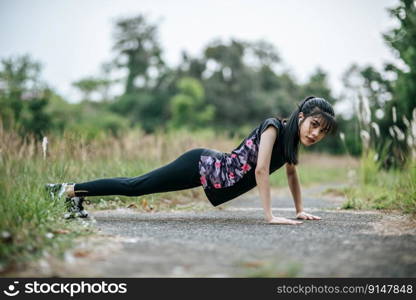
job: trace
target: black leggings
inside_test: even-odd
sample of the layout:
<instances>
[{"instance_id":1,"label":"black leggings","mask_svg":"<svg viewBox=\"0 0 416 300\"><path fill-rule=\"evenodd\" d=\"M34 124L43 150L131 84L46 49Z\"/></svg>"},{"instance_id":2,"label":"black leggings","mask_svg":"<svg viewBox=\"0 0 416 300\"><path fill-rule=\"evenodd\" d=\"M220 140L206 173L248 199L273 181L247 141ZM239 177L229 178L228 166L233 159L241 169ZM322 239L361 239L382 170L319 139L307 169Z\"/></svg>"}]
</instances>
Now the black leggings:
<instances>
[{"instance_id":1,"label":"black leggings","mask_svg":"<svg viewBox=\"0 0 416 300\"><path fill-rule=\"evenodd\" d=\"M173 161L166 165L156 169L150 172L137 177L122 177L99 179L92 181L81 183L75 183L74 190L76 196L99 196L112 195L139 196L148 194L173 191L193 188L201 185L198 164L201 153L206 149L204 148L195 148L186 152Z\"/></svg>"}]
</instances>

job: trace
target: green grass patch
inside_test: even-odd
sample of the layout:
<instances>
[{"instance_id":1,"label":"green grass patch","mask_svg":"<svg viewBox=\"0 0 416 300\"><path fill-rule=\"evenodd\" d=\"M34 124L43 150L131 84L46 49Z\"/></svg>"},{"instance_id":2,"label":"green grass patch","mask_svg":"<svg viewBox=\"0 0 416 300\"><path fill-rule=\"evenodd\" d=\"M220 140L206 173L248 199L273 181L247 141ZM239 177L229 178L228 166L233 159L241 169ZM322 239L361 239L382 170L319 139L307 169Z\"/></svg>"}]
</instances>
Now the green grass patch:
<instances>
[{"instance_id":1,"label":"green grass patch","mask_svg":"<svg viewBox=\"0 0 416 300\"><path fill-rule=\"evenodd\" d=\"M24 160L8 159L1 161L0 174L0 209L1 213L0 224L0 272L4 272L14 266L22 265L29 261L41 257L46 251L51 254L62 255L64 250L70 246L75 237L91 233L92 229L84 222L79 220L67 221L62 218L65 209L63 202L51 201L44 190L43 185L50 177L61 178L68 168L62 163L49 164L40 159Z\"/></svg>"},{"instance_id":2,"label":"green grass patch","mask_svg":"<svg viewBox=\"0 0 416 300\"><path fill-rule=\"evenodd\" d=\"M341 208L348 209L369 209L392 210L398 210L402 212L416 216L416 165L415 161L411 162L402 170L391 170L387 171L381 169L374 159L374 153L369 152L369 154L362 157L358 175L354 184L344 189L340 190L345 195L347 199Z\"/></svg>"},{"instance_id":3,"label":"green grass patch","mask_svg":"<svg viewBox=\"0 0 416 300\"><path fill-rule=\"evenodd\" d=\"M299 165L297 168L298 175L301 186L305 186L305 187L318 184L327 183L335 183L346 182L348 179L348 171L351 169L347 167L340 167L336 166L330 167L320 167L305 165ZM271 186L276 187L287 187L288 184L287 179L285 167L284 166L280 169L271 174L270 180Z\"/></svg>"}]
</instances>

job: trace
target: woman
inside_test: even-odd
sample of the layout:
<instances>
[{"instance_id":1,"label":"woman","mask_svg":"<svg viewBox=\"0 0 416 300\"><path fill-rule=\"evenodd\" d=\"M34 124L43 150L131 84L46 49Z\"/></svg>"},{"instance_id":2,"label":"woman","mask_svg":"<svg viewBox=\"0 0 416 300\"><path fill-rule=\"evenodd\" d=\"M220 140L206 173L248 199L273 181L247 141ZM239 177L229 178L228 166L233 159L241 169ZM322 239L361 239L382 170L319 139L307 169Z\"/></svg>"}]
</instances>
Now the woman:
<instances>
[{"instance_id":1,"label":"woman","mask_svg":"<svg viewBox=\"0 0 416 300\"><path fill-rule=\"evenodd\" d=\"M286 171L288 182L295 204L297 219L318 220L322 218L307 213L303 211L300 188L296 168L298 161L298 153L299 143L309 146L318 142L328 134L335 134L337 125L333 108L325 99L312 96L305 98L291 115L288 121L275 118L267 118L246 137L239 146L229 153L224 153L216 150L204 148L196 148L188 151L170 163L141 176L130 178L122 177L102 179L81 183L46 184L46 187L52 197L65 198L69 211L65 217L87 217L88 213L84 209L82 205L85 196L123 195L128 196L134 196L187 189L202 186L207 197L213 206L217 206L246 192L258 185L266 220L271 224L286 224L295 225L303 222L280 217L272 216L269 175L286 164Z\"/></svg>"}]
</instances>

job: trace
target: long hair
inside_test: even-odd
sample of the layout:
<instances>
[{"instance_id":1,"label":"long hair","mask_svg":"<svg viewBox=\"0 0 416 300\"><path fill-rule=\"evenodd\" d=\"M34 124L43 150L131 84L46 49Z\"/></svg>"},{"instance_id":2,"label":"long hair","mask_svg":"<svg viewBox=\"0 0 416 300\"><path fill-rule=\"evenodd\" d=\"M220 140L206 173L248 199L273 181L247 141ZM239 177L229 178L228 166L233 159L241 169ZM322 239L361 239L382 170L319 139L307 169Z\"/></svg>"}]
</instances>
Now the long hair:
<instances>
[{"instance_id":1,"label":"long hair","mask_svg":"<svg viewBox=\"0 0 416 300\"><path fill-rule=\"evenodd\" d=\"M331 104L324 99L313 96L309 96L302 101L300 105L292 113L289 118L283 131L284 153L286 162L291 164L298 165L298 155L300 139L299 134L299 127L304 122L307 117L318 115L322 117L322 124L324 128L330 135L334 135L337 131L337 123L335 119L335 114ZM304 117L300 123L298 114L303 111Z\"/></svg>"}]
</instances>

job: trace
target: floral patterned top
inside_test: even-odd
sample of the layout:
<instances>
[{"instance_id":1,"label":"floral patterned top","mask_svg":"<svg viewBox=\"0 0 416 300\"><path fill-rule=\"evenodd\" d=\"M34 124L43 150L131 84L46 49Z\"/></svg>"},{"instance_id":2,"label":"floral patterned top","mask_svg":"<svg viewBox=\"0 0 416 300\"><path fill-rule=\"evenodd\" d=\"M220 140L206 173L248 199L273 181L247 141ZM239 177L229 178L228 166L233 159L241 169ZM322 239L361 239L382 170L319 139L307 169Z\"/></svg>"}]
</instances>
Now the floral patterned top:
<instances>
[{"instance_id":1,"label":"floral patterned top","mask_svg":"<svg viewBox=\"0 0 416 300\"><path fill-rule=\"evenodd\" d=\"M258 152L261 135L268 126L275 126L278 130L278 137L283 129L283 125L280 120L273 117L265 120L250 133L241 143L241 144L229 153L225 153L211 149L207 149L201 154L198 167L200 176L200 181L208 198L214 206L216 206L226 201L230 200L256 186L256 182L254 173L257 163ZM273 150L270 171L272 172L281 167L284 163L282 147L282 139L277 138Z\"/></svg>"}]
</instances>

